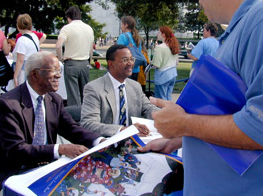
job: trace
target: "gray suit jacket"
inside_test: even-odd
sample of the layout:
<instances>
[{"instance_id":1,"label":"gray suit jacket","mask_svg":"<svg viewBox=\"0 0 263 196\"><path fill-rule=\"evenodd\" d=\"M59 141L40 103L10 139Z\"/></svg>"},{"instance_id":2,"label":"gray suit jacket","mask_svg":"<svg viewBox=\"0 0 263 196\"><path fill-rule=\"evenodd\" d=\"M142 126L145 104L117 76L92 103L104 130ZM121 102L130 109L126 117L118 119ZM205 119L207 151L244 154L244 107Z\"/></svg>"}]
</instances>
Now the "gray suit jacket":
<instances>
[{"instance_id":1,"label":"gray suit jacket","mask_svg":"<svg viewBox=\"0 0 263 196\"><path fill-rule=\"evenodd\" d=\"M108 137L114 135L118 131L121 126L119 125L114 125L113 123L116 117L116 102L114 90L113 85L110 78L108 74L105 74L104 76L97 79L87 84L84 88L84 98L81 111L81 118L80 125L92 131L98 133L103 136ZM151 114L153 110L158 110L158 108L152 104L142 91L141 85L137 82L127 78L125 87L126 89L126 94L128 105L128 111L129 123L131 126L131 116L148 118L152 119Z\"/></svg>"}]
</instances>

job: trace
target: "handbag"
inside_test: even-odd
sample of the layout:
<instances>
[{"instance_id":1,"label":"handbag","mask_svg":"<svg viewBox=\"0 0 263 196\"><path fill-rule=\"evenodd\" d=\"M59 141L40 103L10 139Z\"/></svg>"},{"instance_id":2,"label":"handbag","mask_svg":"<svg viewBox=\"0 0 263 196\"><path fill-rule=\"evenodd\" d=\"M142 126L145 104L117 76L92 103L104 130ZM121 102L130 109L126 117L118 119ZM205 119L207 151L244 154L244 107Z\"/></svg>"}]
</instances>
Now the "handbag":
<instances>
[{"instance_id":1,"label":"handbag","mask_svg":"<svg viewBox=\"0 0 263 196\"><path fill-rule=\"evenodd\" d=\"M0 86L7 86L9 81L9 80L13 79L14 72L12 68L7 60L5 55L3 51L0 51Z\"/></svg>"},{"instance_id":2,"label":"handbag","mask_svg":"<svg viewBox=\"0 0 263 196\"><path fill-rule=\"evenodd\" d=\"M139 49L139 48L133 45L128 35L126 34L124 34L128 40L129 41L129 45L127 46L130 50L133 56L134 58L135 56L136 61L135 59L134 67L140 66L143 65L141 66L145 66L147 65L147 61L145 57Z\"/></svg>"}]
</instances>

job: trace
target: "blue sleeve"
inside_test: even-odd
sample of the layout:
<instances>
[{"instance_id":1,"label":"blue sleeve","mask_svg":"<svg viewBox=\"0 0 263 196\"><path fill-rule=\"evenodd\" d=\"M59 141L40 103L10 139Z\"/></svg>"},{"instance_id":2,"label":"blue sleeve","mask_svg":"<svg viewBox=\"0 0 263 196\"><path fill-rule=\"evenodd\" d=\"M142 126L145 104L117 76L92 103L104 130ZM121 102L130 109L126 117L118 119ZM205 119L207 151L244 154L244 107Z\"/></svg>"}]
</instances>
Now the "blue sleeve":
<instances>
[{"instance_id":1,"label":"blue sleeve","mask_svg":"<svg viewBox=\"0 0 263 196\"><path fill-rule=\"evenodd\" d=\"M258 143L263 146L263 60L262 56L263 48L263 44L258 44L263 42L263 36L261 32L263 27L263 22L261 22L253 31L250 36L248 42L240 44L241 54L239 58L242 58L241 65L241 75L248 87L246 94L247 101L245 106L242 109L242 110L234 114L233 118L237 126L247 135L252 139Z\"/></svg>"},{"instance_id":2,"label":"blue sleeve","mask_svg":"<svg viewBox=\"0 0 263 196\"><path fill-rule=\"evenodd\" d=\"M203 44L203 40L199 41L198 43L192 51L191 54L198 59L200 59L201 56L204 52Z\"/></svg>"},{"instance_id":3,"label":"blue sleeve","mask_svg":"<svg viewBox=\"0 0 263 196\"><path fill-rule=\"evenodd\" d=\"M129 45L129 42L125 34L124 33L122 34L118 37L117 44L121 44L127 46ZM137 47L131 33L126 33L130 38L131 41L133 45ZM140 51L142 50L141 41L139 46L140 47L138 47Z\"/></svg>"},{"instance_id":4,"label":"blue sleeve","mask_svg":"<svg viewBox=\"0 0 263 196\"><path fill-rule=\"evenodd\" d=\"M125 35L123 34L122 34L118 37L117 44L121 44L127 46L129 45L127 44L129 44L127 39Z\"/></svg>"}]
</instances>

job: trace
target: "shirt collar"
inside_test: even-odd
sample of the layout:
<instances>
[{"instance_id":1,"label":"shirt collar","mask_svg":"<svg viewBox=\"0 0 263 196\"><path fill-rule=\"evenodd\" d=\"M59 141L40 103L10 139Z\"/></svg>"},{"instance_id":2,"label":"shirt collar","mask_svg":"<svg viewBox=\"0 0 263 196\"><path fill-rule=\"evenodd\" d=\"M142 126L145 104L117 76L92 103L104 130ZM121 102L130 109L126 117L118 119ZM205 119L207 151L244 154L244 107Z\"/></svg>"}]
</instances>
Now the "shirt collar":
<instances>
[{"instance_id":1,"label":"shirt collar","mask_svg":"<svg viewBox=\"0 0 263 196\"><path fill-rule=\"evenodd\" d=\"M249 0L245 0L240 6L235 13L232 18L227 28L224 33L223 33L219 39L220 44L222 44L223 41L227 38L230 33L235 27L237 23L238 23L251 7L256 1L256 0L255 1Z\"/></svg>"},{"instance_id":2,"label":"shirt collar","mask_svg":"<svg viewBox=\"0 0 263 196\"><path fill-rule=\"evenodd\" d=\"M26 84L31 98L32 102L34 102L40 95L37 93L35 91L30 85L28 82L28 80L26 80ZM45 95L41 95L43 96L43 100Z\"/></svg>"},{"instance_id":3,"label":"shirt collar","mask_svg":"<svg viewBox=\"0 0 263 196\"><path fill-rule=\"evenodd\" d=\"M118 89L118 87L122 84L126 85L125 84L126 80L122 83L121 83L113 77L110 73L109 71L108 74L112 82L114 89Z\"/></svg>"}]
</instances>

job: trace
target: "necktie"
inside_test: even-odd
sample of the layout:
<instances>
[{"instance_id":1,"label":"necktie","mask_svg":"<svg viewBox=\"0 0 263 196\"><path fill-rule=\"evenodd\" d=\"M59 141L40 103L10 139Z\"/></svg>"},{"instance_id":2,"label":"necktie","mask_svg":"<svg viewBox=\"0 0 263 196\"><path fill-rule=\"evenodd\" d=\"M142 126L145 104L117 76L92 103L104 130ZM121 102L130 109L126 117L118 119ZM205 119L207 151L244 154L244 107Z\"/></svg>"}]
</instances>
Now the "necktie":
<instances>
[{"instance_id":1,"label":"necktie","mask_svg":"<svg viewBox=\"0 0 263 196\"><path fill-rule=\"evenodd\" d=\"M44 124L45 123L44 118L44 114L42 106L43 97L41 96L40 95L37 99L38 102L37 105L35 113L34 133L33 144L36 145L43 145L45 144L46 132Z\"/></svg>"},{"instance_id":2,"label":"necktie","mask_svg":"<svg viewBox=\"0 0 263 196\"><path fill-rule=\"evenodd\" d=\"M125 85L123 84L119 86L119 90L120 106L120 113L119 120L119 124L122 125L126 126L126 109L125 98L124 94L123 89Z\"/></svg>"}]
</instances>

